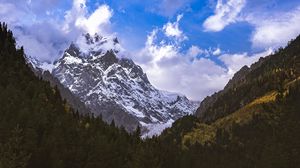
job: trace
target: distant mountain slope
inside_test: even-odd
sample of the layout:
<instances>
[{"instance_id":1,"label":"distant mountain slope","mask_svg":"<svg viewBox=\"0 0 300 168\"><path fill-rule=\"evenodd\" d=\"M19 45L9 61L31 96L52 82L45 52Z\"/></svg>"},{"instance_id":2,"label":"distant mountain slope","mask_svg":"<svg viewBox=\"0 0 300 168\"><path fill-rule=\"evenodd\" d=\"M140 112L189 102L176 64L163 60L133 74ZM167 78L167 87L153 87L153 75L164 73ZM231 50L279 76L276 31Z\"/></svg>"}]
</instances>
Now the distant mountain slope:
<instances>
[{"instance_id":1,"label":"distant mountain slope","mask_svg":"<svg viewBox=\"0 0 300 168\"><path fill-rule=\"evenodd\" d=\"M159 133L165 128L171 126L171 123L180 117L194 113L198 104L187 99L185 96L156 89L152 86L143 70L131 60L126 58L120 58L117 56L121 48L116 38L106 38L98 35L92 36L86 34L80 38L76 43L71 44L69 48L65 51L63 56L55 62L52 74L57 79L76 96L80 98L87 106L95 116L101 115L104 120L109 123L113 120L119 126L124 126L130 132L134 131L138 125L142 127L143 136L151 136Z\"/></svg>"},{"instance_id":2,"label":"distant mountain slope","mask_svg":"<svg viewBox=\"0 0 300 168\"><path fill-rule=\"evenodd\" d=\"M297 167L300 163L300 134L299 136L300 125L300 35L295 40L291 41L285 49L281 48L275 53L265 58L261 58L258 62L253 64L250 68L244 67L234 75L223 90L203 100L196 114L198 118L192 116L184 117L178 120L168 129L164 131L160 138L163 141L168 142L172 141L175 146L186 151L180 157L187 158L190 162L191 167L275 167Z\"/></svg>"},{"instance_id":3,"label":"distant mountain slope","mask_svg":"<svg viewBox=\"0 0 300 168\"><path fill-rule=\"evenodd\" d=\"M132 152L140 142L138 131L131 136L123 129L118 129L112 124L111 126L105 123L100 119L85 115L83 116L74 111L67 102L63 100L57 87L51 87L50 82L43 81L33 73L31 68L26 63L23 48L17 49L16 44L11 31L7 30L7 25L0 23L0 127L0 168L47 168L70 167L74 168L117 167L129 167L131 160L127 159L132 156Z\"/></svg>"},{"instance_id":4,"label":"distant mountain slope","mask_svg":"<svg viewBox=\"0 0 300 168\"><path fill-rule=\"evenodd\" d=\"M82 116L75 112L61 97L58 89L51 87L50 83L36 77L25 61L23 48L16 49L15 40L5 24L0 24L0 137L0 168L63 168L67 167L78 168L170 168L249 168L290 168L299 167L300 163L300 102L300 77L286 78L286 76L274 73L263 80L268 83L273 80L278 82L278 87L272 90L268 89L236 110L217 119L205 122L193 116L186 116L175 121L172 127L168 129L160 136L142 140L140 138L140 128L130 135L123 128L117 129L112 121L110 127L99 118L88 116ZM298 72L298 61L300 56L299 52L291 52L300 48L300 37L295 40L284 50L280 50L280 54L286 56L280 58L291 64L287 64L279 71L284 71L288 74ZM264 70L278 69L278 65L270 60L274 59L281 60L275 56L269 56L269 64L264 64ZM230 102L233 98L223 100ZM258 74L264 74L263 70Z\"/></svg>"},{"instance_id":5,"label":"distant mountain slope","mask_svg":"<svg viewBox=\"0 0 300 168\"><path fill-rule=\"evenodd\" d=\"M228 83L223 90L210 96L209 96L202 101L199 108L197 110L196 115L202 120L206 122L211 122L217 119L225 116L241 108L255 99L262 96L268 92L273 90L278 89L283 86L288 82L293 80L299 77L300 71L300 59L298 56L300 52L300 48L298 44L300 40L299 36L297 39L296 39L284 49L280 49L274 54L264 58L262 58L256 63L254 63L249 69L247 66L243 67L240 71L236 73L232 79Z\"/></svg>"}]
</instances>

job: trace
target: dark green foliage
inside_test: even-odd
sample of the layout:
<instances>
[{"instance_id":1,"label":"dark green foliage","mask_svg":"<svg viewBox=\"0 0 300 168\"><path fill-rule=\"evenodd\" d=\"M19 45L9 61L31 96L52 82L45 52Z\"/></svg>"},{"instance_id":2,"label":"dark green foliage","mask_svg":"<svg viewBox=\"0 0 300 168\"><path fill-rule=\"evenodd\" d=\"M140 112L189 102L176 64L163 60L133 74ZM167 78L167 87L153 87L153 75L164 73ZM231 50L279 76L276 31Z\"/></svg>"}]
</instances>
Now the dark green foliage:
<instances>
[{"instance_id":1,"label":"dark green foliage","mask_svg":"<svg viewBox=\"0 0 300 168\"><path fill-rule=\"evenodd\" d=\"M184 168L188 167L203 168L232 168L236 167L251 168L255 167L272 168L299 167L300 163L300 81L295 79L299 77L300 37L289 43L288 47L267 58L238 85L230 88L228 92L215 102L215 106L209 109L216 118L222 117L242 107L239 101L242 96L246 103L275 89L278 93L276 102L263 104L263 112L252 116L252 120L242 125L234 123L227 128L217 128L214 143L197 144L183 143L184 136L193 130L201 121L193 116L187 116L177 121L159 137L143 140L139 138L141 131L139 126L134 134L130 135L123 128L117 129L114 122L107 124L102 121L101 117L83 116L69 107L66 101L62 99L57 87L51 87L50 83L37 78L25 62L23 48L16 49L15 42L11 31L7 30L7 25L1 24L0 31L0 168L106 168Z\"/></svg>"},{"instance_id":2,"label":"dark green foliage","mask_svg":"<svg viewBox=\"0 0 300 168\"><path fill-rule=\"evenodd\" d=\"M17 126L12 132L11 138L9 138L7 142L4 144L0 144L0 166L1 168L3 167L14 168L16 167L21 168L25 168L31 155L26 153L23 146L22 147L23 139L22 130Z\"/></svg>"},{"instance_id":3,"label":"dark green foliage","mask_svg":"<svg viewBox=\"0 0 300 168\"><path fill-rule=\"evenodd\" d=\"M182 144L185 131L176 132L176 130L188 130L193 131L193 127L190 127L191 123L201 123L203 119L208 118L208 123L213 124L216 120L234 112L257 98L266 94L272 90L278 93L275 102L262 104L262 111L253 115L251 120L245 124L240 124L234 123L224 128L217 128L216 133L215 142L211 144L187 144L188 149L183 149L181 153L177 154L179 158L184 159L179 163L184 163L182 167L248 167L277 168L299 167L300 165L300 80L300 36L294 40L284 49L280 49L275 54L261 60L255 66L240 82L236 83L224 90L202 118L195 121L195 118L186 117L176 122L171 129L166 131L161 135L162 141L172 139L176 139L176 146L183 147ZM241 100L245 101L241 105ZM180 167L178 163L176 167Z\"/></svg>"},{"instance_id":4,"label":"dark green foliage","mask_svg":"<svg viewBox=\"0 0 300 168\"><path fill-rule=\"evenodd\" d=\"M7 30L7 26L1 23L0 30L0 132L0 168L12 168L31 167L29 168L66 167L78 168L87 167L127 167L132 158L130 154L135 147L135 141L124 129L120 130L116 127L105 124L101 119L88 116L81 116L75 111L69 108L69 105L61 97L57 87L52 88L48 82L38 79L27 65L25 61L23 48L16 49L12 32Z\"/></svg>"},{"instance_id":5,"label":"dark green foliage","mask_svg":"<svg viewBox=\"0 0 300 168\"><path fill-rule=\"evenodd\" d=\"M243 106L257 98L265 94L270 91L277 90L280 92L284 89L284 85L300 76L300 35L295 40L291 41L287 47L279 49L275 54L260 59L257 63L253 64L250 68L243 68L236 74L242 73L243 76L235 80L231 80L227 85L224 90L214 95L216 100L210 103L208 108L201 111L198 108L198 115L202 121L208 122L212 122L229 114L234 112Z\"/></svg>"}]
</instances>

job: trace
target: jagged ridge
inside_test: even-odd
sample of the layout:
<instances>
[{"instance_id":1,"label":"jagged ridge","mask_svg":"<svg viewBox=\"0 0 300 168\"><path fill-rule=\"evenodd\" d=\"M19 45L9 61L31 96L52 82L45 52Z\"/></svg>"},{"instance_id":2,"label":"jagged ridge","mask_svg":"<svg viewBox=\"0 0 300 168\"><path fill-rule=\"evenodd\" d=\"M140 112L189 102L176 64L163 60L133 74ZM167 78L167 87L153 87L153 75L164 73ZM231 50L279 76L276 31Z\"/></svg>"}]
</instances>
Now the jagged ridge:
<instances>
[{"instance_id":1,"label":"jagged ridge","mask_svg":"<svg viewBox=\"0 0 300 168\"><path fill-rule=\"evenodd\" d=\"M158 90L152 86L142 68L134 63L131 59L125 58L119 58L118 53L122 49L116 38L105 38L96 34L95 36L86 35L81 37L76 43L72 43L69 48L65 51L63 56L54 64L52 74L66 87L86 104L96 116L102 115L102 118L107 122L114 120L118 126L124 126L130 132L136 129L137 125L142 125L144 136L151 136L160 132L165 128L171 126L171 123L180 117L194 113L197 103L188 100L185 96Z\"/></svg>"}]
</instances>

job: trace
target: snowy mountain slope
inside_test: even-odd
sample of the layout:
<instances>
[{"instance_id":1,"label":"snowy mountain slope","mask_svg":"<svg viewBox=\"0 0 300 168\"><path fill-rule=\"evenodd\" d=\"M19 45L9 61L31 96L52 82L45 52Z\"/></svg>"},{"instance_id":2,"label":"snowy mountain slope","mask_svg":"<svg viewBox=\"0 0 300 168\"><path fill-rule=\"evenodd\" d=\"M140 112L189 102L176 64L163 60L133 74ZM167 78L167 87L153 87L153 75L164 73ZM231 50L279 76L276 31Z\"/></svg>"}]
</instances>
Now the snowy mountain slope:
<instances>
[{"instance_id":1,"label":"snowy mountain slope","mask_svg":"<svg viewBox=\"0 0 300 168\"><path fill-rule=\"evenodd\" d=\"M66 87L91 109L92 113L97 116L101 115L104 120L108 122L115 121L116 125L123 126L130 132L135 130L138 124L142 127L143 136L151 136L159 133L165 128L171 126L171 123L182 116L194 113L199 104L189 100L183 95L158 90L152 86L142 68L134 63L131 59L125 58L119 58L117 55L122 48L116 38L105 38L98 35L92 36L88 34L83 36L75 43L71 44L69 48L65 51L63 57L54 63L52 74Z\"/></svg>"}]
</instances>

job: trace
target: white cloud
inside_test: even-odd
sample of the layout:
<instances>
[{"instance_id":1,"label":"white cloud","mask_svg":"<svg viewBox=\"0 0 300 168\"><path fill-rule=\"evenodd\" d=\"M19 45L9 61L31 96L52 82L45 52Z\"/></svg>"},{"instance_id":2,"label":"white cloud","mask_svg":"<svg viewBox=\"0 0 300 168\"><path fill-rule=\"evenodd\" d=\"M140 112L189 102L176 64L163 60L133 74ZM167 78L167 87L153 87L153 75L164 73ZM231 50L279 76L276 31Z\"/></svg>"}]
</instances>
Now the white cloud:
<instances>
[{"instance_id":1,"label":"white cloud","mask_svg":"<svg viewBox=\"0 0 300 168\"><path fill-rule=\"evenodd\" d=\"M81 27L85 30L91 34L94 34L100 31L102 26L106 24L110 24L110 19L112 16L112 12L109 7L110 6L105 5L101 5L90 17L86 18L82 17L77 19L76 24L76 26ZM101 31L100 33L102 33Z\"/></svg>"},{"instance_id":2,"label":"white cloud","mask_svg":"<svg viewBox=\"0 0 300 168\"><path fill-rule=\"evenodd\" d=\"M56 0L46 0L42 2L38 1L28 1L18 0L14 1L6 0L0 3L0 20L6 22L13 31L19 46L23 45L26 53L32 57L42 61L52 62L61 56L61 52L66 49L71 42L77 40L77 37L86 32L93 34L97 32L104 36L114 34L110 32L110 20L113 14L113 12L108 5L104 4L99 6L95 11L89 13L86 6L86 0L73 0L72 8L65 12L64 19L58 19L51 14L51 12L56 12L50 9L55 6L60 1Z\"/></svg>"},{"instance_id":3,"label":"white cloud","mask_svg":"<svg viewBox=\"0 0 300 168\"><path fill-rule=\"evenodd\" d=\"M3 2L5 3L0 3L0 20L3 21L4 21L10 24L17 24L21 16L23 19L26 14L23 10L18 10L18 8L14 5L16 4L8 3Z\"/></svg>"},{"instance_id":4,"label":"white cloud","mask_svg":"<svg viewBox=\"0 0 300 168\"><path fill-rule=\"evenodd\" d=\"M67 48L69 44L69 42L65 34L62 33L59 27L57 27L52 24L45 22L41 22L29 26L23 27L15 27L14 30L14 34L18 43L18 45L23 46L24 46L26 54L38 59L40 61L44 61L51 62L55 60L56 58L60 56L60 52L61 52ZM47 33L44 32L47 30Z\"/></svg>"},{"instance_id":5,"label":"white cloud","mask_svg":"<svg viewBox=\"0 0 300 168\"><path fill-rule=\"evenodd\" d=\"M271 3L269 1L255 2L243 0L218 0L215 9L214 14L206 19L203 24L204 30L207 31L217 32L223 30L227 26L231 24L240 21L247 22L253 26L254 30L251 37L252 46L260 49L273 48L273 49L284 46L286 45L288 41L294 38L300 34L300 6L296 6L294 9L286 11L280 8L275 10L269 8ZM243 13L240 12L243 10Z\"/></svg>"},{"instance_id":6,"label":"white cloud","mask_svg":"<svg viewBox=\"0 0 300 168\"><path fill-rule=\"evenodd\" d=\"M99 6L93 13L89 15L88 12L86 5L86 0L74 0L72 9L66 12L65 19L65 23L63 27L63 30L67 33L69 33L77 29L92 34L99 33L104 35L108 34L107 29L107 28L110 24L110 20L113 14L113 12L108 5L104 4Z\"/></svg>"},{"instance_id":7,"label":"white cloud","mask_svg":"<svg viewBox=\"0 0 300 168\"><path fill-rule=\"evenodd\" d=\"M69 10L65 12L65 17L64 15L65 21L63 22L65 22L63 26L63 31L66 33L68 33L72 31L75 26L76 21L77 19L85 16L86 12L86 5L85 7L86 0L73 0L73 2L72 9Z\"/></svg>"},{"instance_id":8,"label":"white cloud","mask_svg":"<svg viewBox=\"0 0 300 168\"><path fill-rule=\"evenodd\" d=\"M281 12L274 14L267 14L269 15L264 14L257 15L252 14L255 16L250 15L244 20L248 20L247 21L255 26L255 29L253 35L251 39L252 42L254 47L261 48L267 48L271 47L275 48L286 45L288 41L300 34L300 7L297 7L296 9L286 13L281 13Z\"/></svg>"},{"instance_id":9,"label":"white cloud","mask_svg":"<svg viewBox=\"0 0 300 168\"><path fill-rule=\"evenodd\" d=\"M41 43L36 39L32 36L30 36L22 35L18 40L20 45L25 46L26 50L26 54L29 55L37 55L37 53L42 53L37 56L39 56L38 59L42 61L49 61L49 56L50 58L54 55L52 54L58 54L56 48L52 48L52 46L50 47L45 45Z\"/></svg>"},{"instance_id":10,"label":"white cloud","mask_svg":"<svg viewBox=\"0 0 300 168\"><path fill-rule=\"evenodd\" d=\"M260 53L252 54L254 55L249 55L248 53L236 54L225 54L220 56L219 58L226 66L228 70L228 74L231 75L232 75L245 65L249 66L253 63L259 60L260 57L264 57L269 55L273 52L272 48L267 50Z\"/></svg>"},{"instance_id":11,"label":"white cloud","mask_svg":"<svg viewBox=\"0 0 300 168\"><path fill-rule=\"evenodd\" d=\"M214 13L215 14L211 16L206 19L203 24L204 30L207 31L217 32L222 30L227 26L232 23L236 22L239 14L245 5L246 4L246 0L228 0L224 3L223 1L225 0L218 0Z\"/></svg>"},{"instance_id":12,"label":"white cloud","mask_svg":"<svg viewBox=\"0 0 300 168\"><path fill-rule=\"evenodd\" d=\"M179 42L165 42L165 40L159 40L159 33L165 30L157 28L152 31L147 37L144 48L133 58L135 62L142 66L152 84L158 88L164 90L183 93L190 98L196 100L201 100L207 96L223 88L231 77L244 65L250 65L262 57L269 55L272 51L271 49L263 52L250 55L246 53L236 54L221 54L223 53L219 47L216 48L202 49L198 46L193 45L185 51L182 51L180 47L182 44ZM213 59L217 59L222 62L223 62L225 66L216 63ZM217 57L208 57L214 55Z\"/></svg>"},{"instance_id":13,"label":"white cloud","mask_svg":"<svg viewBox=\"0 0 300 168\"><path fill-rule=\"evenodd\" d=\"M221 54L222 52L220 48L219 47L215 49L212 53L214 56L217 56Z\"/></svg>"},{"instance_id":14,"label":"white cloud","mask_svg":"<svg viewBox=\"0 0 300 168\"><path fill-rule=\"evenodd\" d=\"M59 55L59 51L62 50L62 47L66 47L66 40L64 36L61 32L59 27L54 23L50 20L44 21L36 21L34 14L31 13L30 9L22 6L20 8L20 2L14 2L15 3L9 2L5 2L0 4L0 20L8 23L9 28L12 29L17 42L18 46L24 46L26 54L27 54L42 61L53 61L53 59Z\"/></svg>"},{"instance_id":15,"label":"white cloud","mask_svg":"<svg viewBox=\"0 0 300 168\"><path fill-rule=\"evenodd\" d=\"M39 17L44 15L46 10L57 10L58 7L61 1L59 0L0 0L0 4L4 4L7 3L12 4L16 7L17 11L16 9L13 13L9 13L12 15L16 15L14 14L17 13L21 11L25 11L26 17L33 19L33 17ZM24 18L22 18L21 22L24 22ZM8 17L10 16L8 15L7 15ZM38 16L33 16L36 15ZM28 16L29 15L31 16Z\"/></svg>"},{"instance_id":16,"label":"white cloud","mask_svg":"<svg viewBox=\"0 0 300 168\"><path fill-rule=\"evenodd\" d=\"M200 56L209 57L213 55L214 56L218 56L222 54L222 50L219 47L215 48L211 48L211 47L207 49L202 49L197 46L192 45L188 50L186 54L186 55L191 57L192 58L197 58L195 57Z\"/></svg>"},{"instance_id":17,"label":"white cloud","mask_svg":"<svg viewBox=\"0 0 300 168\"><path fill-rule=\"evenodd\" d=\"M160 61L160 60L169 58L176 57L177 55L177 47L171 44L166 44L162 42L161 41L160 45L155 45L156 36L159 30L160 29L155 29L147 36L147 40L145 44L145 48L141 51L140 55L148 57L150 57L151 58L147 60L150 61L153 63Z\"/></svg>"},{"instance_id":18,"label":"white cloud","mask_svg":"<svg viewBox=\"0 0 300 168\"><path fill-rule=\"evenodd\" d=\"M167 23L163 28L153 30L148 36L144 47L137 56L132 58L141 65L149 77L150 81L156 86L161 89L183 93L193 99L200 100L218 90L222 89L235 72L244 65L249 65L255 61L261 56L269 55L267 51L260 54L250 55L246 53L238 54L226 54L218 48L201 49L199 46L191 46L187 51L182 51L182 42L179 37L185 37L183 31L179 29L179 25L182 15L178 15L176 21ZM55 20L33 21L28 25L26 20L32 16L28 17L28 11L13 3L8 2L0 4L0 18L5 21L9 20L15 26L22 26L14 28L19 44L24 45L26 51L32 56L38 58L42 61L52 61L59 57L59 51L64 50L69 42L76 39L80 31L91 32L109 32L110 19L114 12L106 5L101 5L92 13L88 12L85 4L87 0L74 0L72 9L65 13L65 19L60 21ZM224 16L220 17L227 24L233 23L236 19L233 15L226 11L225 7L229 5L227 8L231 10L232 6L229 1L225 4L221 3L224 7L218 7L225 11ZM299 23L297 19L299 14L294 11L294 15L291 14L286 16L287 20L295 26ZM166 36L167 40L159 40L157 33L161 33ZM218 59L224 63L225 67L215 63L214 59ZM251 24L256 25L257 32L261 26L256 21ZM282 23L284 19L277 19L271 20ZM289 24L280 24L280 26L287 28ZM294 32L295 30L289 27L288 31ZM219 57L207 57L211 55L215 55ZM31 5L36 2L32 0Z\"/></svg>"},{"instance_id":19,"label":"white cloud","mask_svg":"<svg viewBox=\"0 0 300 168\"><path fill-rule=\"evenodd\" d=\"M169 22L163 26L163 28L165 35L169 37L173 37L179 39L181 41L187 39L187 37L183 34L182 30L179 29L179 21L182 19L183 15L181 14L182 15L178 15L177 18L176 22L173 23Z\"/></svg>"},{"instance_id":20,"label":"white cloud","mask_svg":"<svg viewBox=\"0 0 300 168\"><path fill-rule=\"evenodd\" d=\"M142 60L137 58L133 58L142 67L148 76L152 84L160 89L176 92L180 92L188 96L189 98L197 100L202 99L209 94L213 93L213 92L222 88L228 80L230 78L226 72L227 70L218 65L210 59L204 58L190 60L191 57L195 57L203 51L198 46L192 46L187 53L181 53L179 47L173 44L167 44L163 43L155 44L154 40L156 37L158 31L156 28L148 37L145 46L141 52L139 53L139 57L146 57L146 60Z\"/></svg>"},{"instance_id":21,"label":"white cloud","mask_svg":"<svg viewBox=\"0 0 300 168\"><path fill-rule=\"evenodd\" d=\"M191 57L189 58L194 58L199 55L203 53L204 51L200 48L197 46L192 45L188 50L187 52L187 56Z\"/></svg>"}]
</instances>

